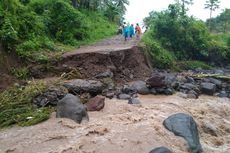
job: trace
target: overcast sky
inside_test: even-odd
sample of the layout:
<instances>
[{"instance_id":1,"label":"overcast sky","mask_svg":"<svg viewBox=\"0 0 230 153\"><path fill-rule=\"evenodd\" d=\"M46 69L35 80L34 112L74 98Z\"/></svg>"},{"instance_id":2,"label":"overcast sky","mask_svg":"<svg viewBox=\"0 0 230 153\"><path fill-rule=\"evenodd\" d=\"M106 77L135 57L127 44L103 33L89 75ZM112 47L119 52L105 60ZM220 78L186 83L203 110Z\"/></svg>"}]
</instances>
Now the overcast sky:
<instances>
[{"instance_id":1,"label":"overcast sky","mask_svg":"<svg viewBox=\"0 0 230 153\"><path fill-rule=\"evenodd\" d=\"M168 5L174 3L174 0L128 0L130 1L130 5L127 7L127 11L125 17L127 22L134 23L141 23L144 17L145 18L152 10L156 11L159 11L167 9ZM204 5L206 1L207 0L193 0L194 5L193 3L192 7L191 5L188 14L200 19L204 20L205 21L208 17L209 19L209 11L208 9L204 9ZM216 16L221 13L224 8L230 8L230 0L219 0L221 1L220 5L220 9L216 10L213 14L213 17Z\"/></svg>"}]
</instances>

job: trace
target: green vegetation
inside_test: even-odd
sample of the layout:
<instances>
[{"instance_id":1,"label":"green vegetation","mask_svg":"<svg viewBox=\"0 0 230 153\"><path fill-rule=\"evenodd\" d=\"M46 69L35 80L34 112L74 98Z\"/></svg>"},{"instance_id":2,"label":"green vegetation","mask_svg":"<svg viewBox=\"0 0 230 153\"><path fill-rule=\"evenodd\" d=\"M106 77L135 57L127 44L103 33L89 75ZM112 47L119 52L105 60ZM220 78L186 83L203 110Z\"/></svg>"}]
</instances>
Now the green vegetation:
<instances>
[{"instance_id":1,"label":"green vegetation","mask_svg":"<svg viewBox=\"0 0 230 153\"><path fill-rule=\"evenodd\" d=\"M94 3L88 5L88 1L81 1L77 8L73 8L71 0L1 0L0 7L0 42L8 52L16 52L16 54L22 58L30 60L40 61L42 62L48 60L48 55L52 54L56 51L62 51L69 47L67 46L76 46L92 43L100 39L114 35L117 29L116 25L120 20L124 13L125 6L122 6L128 2L125 1L113 3L119 12L114 14L113 10L109 10L109 4L100 2ZM108 20L113 17L113 23ZM60 48L58 44L65 46Z\"/></svg>"},{"instance_id":2,"label":"green vegetation","mask_svg":"<svg viewBox=\"0 0 230 153\"><path fill-rule=\"evenodd\" d=\"M41 108L37 109L32 107L32 101L33 97L42 92L47 88L45 84L41 82L37 83L33 82L24 87L20 87L20 88L16 87L12 87L6 90L0 94L0 128L6 127L9 126L16 124L22 126L26 126L33 125L48 119L52 110L49 108Z\"/></svg>"},{"instance_id":3,"label":"green vegetation","mask_svg":"<svg viewBox=\"0 0 230 153\"><path fill-rule=\"evenodd\" d=\"M192 70L199 69L203 69L207 70L212 69L212 67L203 62L199 61L181 61L177 63L177 67L182 70Z\"/></svg>"},{"instance_id":4,"label":"green vegetation","mask_svg":"<svg viewBox=\"0 0 230 153\"><path fill-rule=\"evenodd\" d=\"M211 27L212 32L217 33L222 33L226 34L230 32L230 9L225 9L220 15L214 18L209 19L206 21L206 25L210 25Z\"/></svg>"},{"instance_id":5,"label":"green vegetation","mask_svg":"<svg viewBox=\"0 0 230 153\"><path fill-rule=\"evenodd\" d=\"M230 62L230 49L228 45L229 41L229 34L222 35L218 35L210 34L205 24L201 21L188 16L181 13L181 5L175 4L170 4L168 10L157 12L151 12L149 17L145 18L145 25L151 28L144 37L143 41L145 45L145 49L148 53L151 49L151 54L152 60L156 62L159 68L169 68L169 64L172 68L173 63L177 61L202 61L210 63L217 65L223 65ZM194 67L209 68L200 63L194 62L185 63L184 68L196 68ZM160 61L155 58L159 57L159 49L160 51ZM161 64L164 63L165 62L168 64ZM192 63L195 66L191 66Z\"/></svg>"},{"instance_id":6,"label":"green vegetation","mask_svg":"<svg viewBox=\"0 0 230 153\"><path fill-rule=\"evenodd\" d=\"M23 68L12 68L11 70L11 74L15 76L16 78L25 80L25 79L29 78L29 74L30 76L29 71L26 67L21 67Z\"/></svg>"}]
</instances>

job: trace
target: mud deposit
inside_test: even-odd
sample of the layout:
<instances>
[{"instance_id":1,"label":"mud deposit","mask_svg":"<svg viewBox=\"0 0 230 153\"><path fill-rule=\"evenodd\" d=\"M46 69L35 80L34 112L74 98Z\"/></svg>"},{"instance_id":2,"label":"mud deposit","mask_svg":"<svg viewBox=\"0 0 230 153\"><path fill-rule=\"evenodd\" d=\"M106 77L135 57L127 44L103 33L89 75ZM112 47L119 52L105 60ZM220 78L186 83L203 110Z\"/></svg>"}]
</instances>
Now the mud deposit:
<instances>
[{"instance_id":1,"label":"mud deposit","mask_svg":"<svg viewBox=\"0 0 230 153\"><path fill-rule=\"evenodd\" d=\"M187 144L183 139L174 135L163 127L162 122L169 116L175 113L181 112L190 113L198 124L199 128L201 143L205 153L230 153L230 100L228 99L204 96L201 96L198 100L181 98L176 95L172 96L141 96L139 97L142 103L141 105L128 105L127 101L123 101L115 99L109 100L107 98L105 107L102 111L89 113L90 121L79 125L68 119L56 119L54 113L50 120L35 126L27 127L15 127L10 129L2 130L0 133L0 152L21 153L147 153L156 147L164 146L176 153L187 153ZM208 124L212 126L215 132L215 136L206 131L203 124Z\"/></svg>"}]
</instances>

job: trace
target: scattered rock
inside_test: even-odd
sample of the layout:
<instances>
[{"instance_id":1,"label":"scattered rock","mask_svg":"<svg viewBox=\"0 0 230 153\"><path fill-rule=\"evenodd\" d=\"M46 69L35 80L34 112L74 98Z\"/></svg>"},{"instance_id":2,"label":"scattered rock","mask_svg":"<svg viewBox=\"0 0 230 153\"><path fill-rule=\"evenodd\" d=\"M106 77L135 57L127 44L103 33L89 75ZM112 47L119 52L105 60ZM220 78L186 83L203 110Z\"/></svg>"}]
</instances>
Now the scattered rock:
<instances>
[{"instance_id":1,"label":"scattered rock","mask_svg":"<svg viewBox=\"0 0 230 153\"><path fill-rule=\"evenodd\" d=\"M150 88L159 87L165 87L166 85L165 80L164 82L165 76L159 73L155 73L153 74L152 75L146 82L147 86L152 87Z\"/></svg>"},{"instance_id":2,"label":"scattered rock","mask_svg":"<svg viewBox=\"0 0 230 153\"><path fill-rule=\"evenodd\" d=\"M143 81L134 81L136 82L132 82L131 85L131 89L135 89L133 90L140 94L145 95L150 94L150 91L147 87L145 82Z\"/></svg>"},{"instance_id":3,"label":"scattered rock","mask_svg":"<svg viewBox=\"0 0 230 153\"><path fill-rule=\"evenodd\" d=\"M173 95L174 91L174 90L170 88L166 88L164 91L164 94L169 95Z\"/></svg>"},{"instance_id":4,"label":"scattered rock","mask_svg":"<svg viewBox=\"0 0 230 153\"><path fill-rule=\"evenodd\" d=\"M228 95L230 94L225 91L221 91L221 92L217 94L217 96L222 98L226 97L230 96Z\"/></svg>"},{"instance_id":5,"label":"scattered rock","mask_svg":"<svg viewBox=\"0 0 230 153\"><path fill-rule=\"evenodd\" d=\"M156 89L152 88L150 91L150 93L156 95L157 93Z\"/></svg>"},{"instance_id":6,"label":"scattered rock","mask_svg":"<svg viewBox=\"0 0 230 153\"><path fill-rule=\"evenodd\" d=\"M195 83L195 81L192 77L188 76L186 78L188 83Z\"/></svg>"},{"instance_id":7,"label":"scattered rock","mask_svg":"<svg viewBox=\"0 0 230 153\"><path fill-rule=\"evenodd\" d=\"M39 107L53 106L56 106L59 100L61 100L68 92L66 88L62 87L50 87L48 90L41 94L37 96L33 99L33 104L34 104Z\"/></svg>"},{"instance_id":8,"label":"scattered rock","mask_svg":"<svg viewBox=\"0 0 230 153\"><path fill-rule=\"evenodd\" d=\"M201 83L201 89L202 93L209 95L213 95L216 91L216 85L212 83Z\"/></svg>"},{"instance_id":9,"label":"scattered rock","mask_svg":"<svg viewBox=\"0 0 230 153\"><path fill-rule=\"evenodd\" d=\"M190 90L187 95L187 98L193 99L197 99L199 97L198 93L194 92L196 91Z\"/></svg>"},{"instance_id":10,"label":"scattered rock","mask_svg":"<svg viewBox=\"0 0 230 153\"><path fill-rule=\"evenodd\" d=\"M132 86L128 85L124 85L122 89L121 88L122 93L129 94L131 95L136 93L138 91Z\"/></svg>"},{"instance_id":11,"label":"scattered rock","mask_svg":"<svg viewBox=\"0 0 230 153\"><path fill-rule=\"evenodd\" d=\"M221 88L222 84L222 82L220 80L212 78L209 78L210 82L214 84L219 88Z\"/></svg>"},{"instance_id":12,"label":"scattered rock","mask_svg":"<svg viewBox=\"0 0 230 153\"><path fill-rule=\"evenodd\" d=\"M105 78L112 78L114 74L112 74L114 73L109 70L107 70L107 71L99 74L94 77L98 79Z\"/></svg>"},{"instance_id":13,"label":"scattered rock","mask_svg":"<svg viewBox=\"0 0 230 153\"><path fill-rule=\"evenodd\" d=\"M128 104L140 104L141 103L139 99L135 98L130 98L128 102Z\"/></svg>"},{"instance_id":14,"label":"scattered rock","mask_svg":"<svg viewBox=\"0 0 230 153\"><path fill-rule=\"evenodd\" d=\"M126 94L119 94L118 97L118 99L127 100L128 100L132 97L130 95Z\"/></svg>"},{"instance_id":15,"label":"scattered rock","mask_svg":"<svg viewBox=\"0 0 230 153\"><path fill-rule=\"evenodd\" d=\"M92 98L86 103L87 111L99 111L103 109L105 104L105 97L99 96L95 96L97 97Z\"/></svg>"},{"instance_id":16,"label":"scattered rock","mask_svg":"<svg viewBox=\"0 0 230 153\"><path fill-rule=\"evenodd\" d=\"M203 151L200 143L197 126L193 118L189 115L183 113L180 113L172 115L165 120L164 120L163 124L165 127L167 129L172 132L177 136L181 136L182 137L187 141L192 153L202 153Z\"/></svg>"},{"instance_id":17,"label":"scattered rock","mask_svg":"<svg viewBox=\"0 0 230 153\"><path fill-rule=\"evenodd\" d=\"M157 148L156 148L149 152L150 153L172 153L170 150L164 147L159 147Z\"/></svg>"},{"instance_id":18,"label":"scattered rock","mask_svg":"<svg viewBox=\"0 0 230 153\"><path fill-rule=\"evenodd\" d=\"M80 94L85 92L88 93L93 94L91 95L96 95L102 93L103 88L103 84L99 81L91 80L75 79L77 80L72 80L68 82L64 83L64 86L68 89L70 93L76 94Z\"/></svg>"},{"instance_id":19,"label":"scattered rock","mask_svg":"<svg viewBox=\"0 0 230 153\"><path fill-rule=\"evenodd\" d=\"M57 107L57 112L56 117L59 118L68 118L73 120L78 123L81 123L83 119L84 120L89 120L88 115L86 109L86 108L80 101L79 97L75 96L71 94L67 94L63 99L58 102Z\"/></svg>"}]
</instances>

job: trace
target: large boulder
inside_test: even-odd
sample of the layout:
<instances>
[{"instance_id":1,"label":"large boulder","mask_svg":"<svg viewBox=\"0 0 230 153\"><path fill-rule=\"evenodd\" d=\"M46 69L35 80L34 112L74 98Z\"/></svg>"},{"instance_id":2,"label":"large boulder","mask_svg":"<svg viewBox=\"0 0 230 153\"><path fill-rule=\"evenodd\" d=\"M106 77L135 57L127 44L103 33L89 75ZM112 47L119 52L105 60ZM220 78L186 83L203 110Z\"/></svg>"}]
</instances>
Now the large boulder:
<instances>
[{"instance_id":1,"label":"large boulder","mask_svg":"<svg viewBox=\"0 0 230 153\"><path fill-rule=\"evenodd\" d=\"M68 92L66 88L62 87L51 87L48 89L43 93L36 96L33 100L33 104L34 104L39 107L54 106L56 106L59 100L61 100Z\"/></svg>"},{"instance_id":2,"label":"large boulder","mask_svg":"<svg viewBox=\"0 0 230 153\"><path fill-rule=\"evenodd\" d=\"M165 87L166 85L166 83L164 79L165 79L165 76L160 73L156 73L152 74L152 76L148 79L147 79L146 83L149 87L153 88L157 87L160 88L161 87Z\"/></svg>"},{"instance_id":3,"label":"large boulder","mask_svg":"<svg viewBox=\"0 0 230 153\"><path fill-rule=\"evenodd\" d=\"M88 111L99 111L103 109L105 105L105 97L100 96L96 96L96 97L89 99L89 101L85 104L87 108Z\"/></svg>"},{"instance_id":4,"label":"large boulder","mask_svg":"<svg viewBox=\"0 0 230 153\"><path fill-rule=\"evenodd\" d=\"M216 85L212 83L201 83L200 87L203 94L212 95L216 92Z\"/></svg>"},{"instance_id":5,"label":"large boulder","mask_svg":"<svg viewBox=\"0 0 230 153\"><path fill-rule=\"evenodd\" d=\"M131 90L132 89L138 93L144 95L150 94L150 90L147 86L145 81L136 81L132 82L130 86L131 86Z\"/></svg>"},{"instance_id":6,"label":"large boulder","mask_svg":"<svg viewBox=\"0 0 230 153\"><path fill-rule=\"evenodd\" d=\"M164 147L159 147L157 148L156 148L149 152L150 153L172 153L170 150Z\"/></svg>"},{"instance_id":7,"label":"large boulder","mask_svg":"<svg viewBox=\"0 0 230 153\"><path fill-rule=\"evenodd\" d=\"M80 101L79 97L75 96L71 94L67 94L63 99L58 102L57 107L57 112L56 117L59 118L68 118L73 120L78 123L81 123L83 119L84 120L89 120L88 115L86 109L86 108Z\"/></svg>"},{"instance_id":8,"label":"large boulder","mask_svg":"<svg viewBox=\"0 0 230 153\"><path fill-rule=\"evenodd\" d=\"M77 80L72 80L68 82L64 83L64 85L62 86L64 86L68 89L70 93L79 94L84 93L86 93L84 92L89 93L93 95L96 95L102 93L103 87L103 83L99 82L101 81L90 80L76 79Z\"/></svg>"},{"instance_id":9,"label":"large boulder","mask_svg":"<svg viewBox=\"0 0 230 153\"><path fill-rule=\"evenodd\" d=\"M164 120L163 124L165 127L167 129L172 132L177 136L181 136L182 137L187 141L189 146L192 153L202 153L203 151L200 143L198 131L197 126L193 118L189 115L183 113L180 113L172 115L165 120Z\"/></svg>"}]
</instances>

